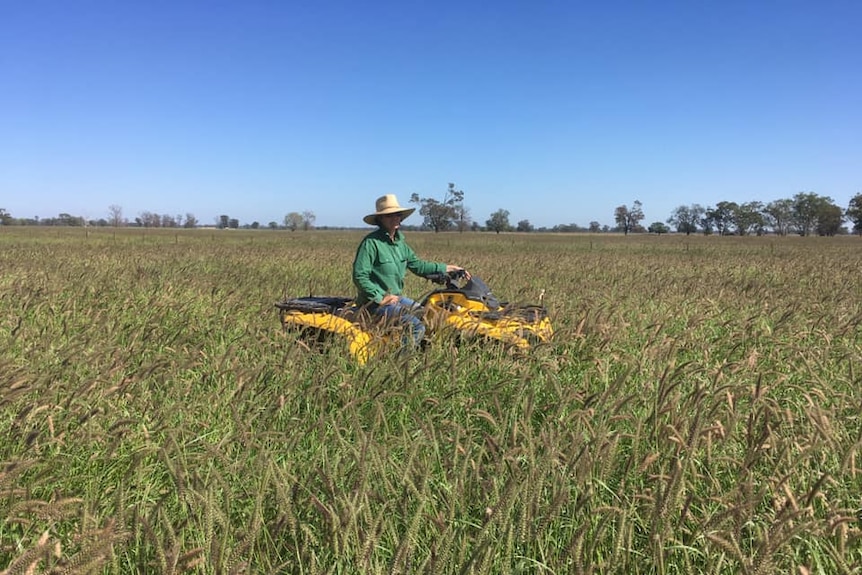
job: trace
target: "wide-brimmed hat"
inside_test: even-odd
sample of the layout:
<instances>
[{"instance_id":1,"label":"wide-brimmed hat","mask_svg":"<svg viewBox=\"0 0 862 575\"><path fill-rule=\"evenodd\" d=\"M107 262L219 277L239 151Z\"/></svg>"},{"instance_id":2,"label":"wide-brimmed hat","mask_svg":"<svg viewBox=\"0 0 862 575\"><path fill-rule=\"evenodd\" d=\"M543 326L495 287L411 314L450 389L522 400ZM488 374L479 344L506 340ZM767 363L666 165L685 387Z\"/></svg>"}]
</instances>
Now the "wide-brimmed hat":
<instances>
[{"instance_id":1,"label":"wide-brimmed hat","mask_svg":"<svg viewBox=\"0 0 862 575\"><path fill-rule=\"evenodd\" d=\"M415 208L405 208L400 206L396 197L394 194L387 194L377 199L375 206L376 210L373 214L366 215L362 220L369 225L376 225L378 216L387 214L398 213L402 214L402 219L406 218L415 211Z\"/></svg>"}]
</instances>

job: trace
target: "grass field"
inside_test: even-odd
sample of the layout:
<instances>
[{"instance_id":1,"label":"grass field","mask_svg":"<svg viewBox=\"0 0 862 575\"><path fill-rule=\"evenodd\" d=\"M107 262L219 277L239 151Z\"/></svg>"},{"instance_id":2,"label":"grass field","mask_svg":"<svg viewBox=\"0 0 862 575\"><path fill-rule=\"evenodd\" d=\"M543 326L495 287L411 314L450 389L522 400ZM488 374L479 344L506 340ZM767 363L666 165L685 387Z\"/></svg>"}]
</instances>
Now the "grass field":
<instances>
[{"instance_id":1,"label":"grass field","mask_svg":"<svg viewBox=\"0 0 862 575\"><path fill-rule=\"evenodd\" d=\"M477 343L455 348L445 340L407 363L386 357L359 368L339 345L313 353L282 331L274 303L286 295L353 295L349 269L361 232L184 231L0 228L0 573L602 573L829 574L862 572L862 469L857 457L862 438L862 241L858 238L753 238L411 233L408 240L424 258L462 264L487 281L501 299L534 303L542 289L556 329L555 341L524 355ZM419 295L430 287L417 277L408 279L408 294Z\"/></svg>"}]
</instances>

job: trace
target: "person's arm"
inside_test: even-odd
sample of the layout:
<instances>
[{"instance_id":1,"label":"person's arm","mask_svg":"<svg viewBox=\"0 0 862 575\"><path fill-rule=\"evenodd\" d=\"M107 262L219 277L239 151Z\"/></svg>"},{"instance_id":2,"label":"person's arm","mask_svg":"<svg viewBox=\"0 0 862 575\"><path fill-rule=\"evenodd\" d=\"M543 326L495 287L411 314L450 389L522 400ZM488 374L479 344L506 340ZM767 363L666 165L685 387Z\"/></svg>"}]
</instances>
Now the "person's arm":
<instances>
[{"instance_id":1,"label":"person's arm","mask_svg":"<svg viewBox=\"0 0 862 575\"><path fill-rule=\"evenodd\" d=\"M442 263L428 261L420 259L410 246L405 244L404 247L406 258L407 269L416 275L423 277L431 274L447 272L447 265Z\"/></svg>"},{"instance_id":2,"label":"person's arm","mask_svg":"<svg viewBox=\"0 0 862 575\"><path fill-rule=\"evenodd\" d=\"M408 251L407 264L407 268L413 273L422 277L435 273L444 273L463 272L465 279L470 280L470 273L464 268L457 265L432 262L421 260L409 246L405 246Z\"/></svg>"}]
</instances>

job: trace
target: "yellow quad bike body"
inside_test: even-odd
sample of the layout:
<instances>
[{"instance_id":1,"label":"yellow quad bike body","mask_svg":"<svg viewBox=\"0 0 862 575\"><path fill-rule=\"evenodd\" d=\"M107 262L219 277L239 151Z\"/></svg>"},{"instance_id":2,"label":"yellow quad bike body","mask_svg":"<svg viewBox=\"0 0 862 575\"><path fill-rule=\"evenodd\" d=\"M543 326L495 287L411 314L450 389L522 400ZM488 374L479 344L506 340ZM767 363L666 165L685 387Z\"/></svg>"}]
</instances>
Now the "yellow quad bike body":
<instances>
[{"instance_id":1,"label":"yellow quad bike body","mask_svg":"<svg viewBox=\"0 0 862 575\"><path fill-rule=\"evenodd\" d=\"M436 335L449 331L461 337L481 337L498 341L515 348L525 350L538 343L550 341L553 329L545 307L541 305L523 305L500 302L482 280L475 276L464 282L461 273L428 275L426 279L443 286L430 292L420 299L414 313L421 317L426 327L426 339L433 340ZM385 323L362 307L356 306L352 298L332 296L310 296L283 300L276 304L284 329L298 330L303 338L320 342L335 337L345 340L350 354L361 366L388 345L400 343L400 335L391 322Z\"/></svg>"}]
</instances>

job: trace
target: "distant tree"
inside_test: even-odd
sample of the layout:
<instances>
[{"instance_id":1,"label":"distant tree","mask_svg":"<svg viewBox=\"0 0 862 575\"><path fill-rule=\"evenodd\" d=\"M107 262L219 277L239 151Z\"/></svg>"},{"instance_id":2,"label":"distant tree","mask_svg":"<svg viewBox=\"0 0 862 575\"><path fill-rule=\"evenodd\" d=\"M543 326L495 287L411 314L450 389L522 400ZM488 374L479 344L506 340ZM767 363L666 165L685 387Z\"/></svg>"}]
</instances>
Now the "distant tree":
<instances>
[{"instance_id":1,"label":"distant tree","mask_svg":"<svg viewBox=\"0 0 862 575\"><path fill-rule=\"evenodd\" d=\"M459 203L455 205L455 226L459 232L464 232L473 227L474 222L472 222L469 208L463 205L463 203Z\"/></svg>"},{"instance_id":2,"label":"distant tree","mask_svg":"<svg viewBox=\"0 0 862 575\"><path fill-rule=\"evenodd\" d=\"M119 227L124 224L123 217L123 211L121 206L113 204L108 207L109 212L109 216L108 221L111 226L115 227Z\"/></svg>"},{"instance_id":3,"label":"distant tree","mask_svg":"<svg viewBox=\"0 0 862 575\"><path fill-rule=\"evenodd\" d=\"M474 221L472 221L470 225L470 226L471 231L478 232L476 231L481 231L481 226L478 222Z\"/></svg>"},{"instance_id":4,"label":"distant tree","mask_svg":"<svg viewBox=\"0 0 862 575\"><path fill-rule=\"evenodd\" d=\"M862 192L850 199L847 210L845 212L846 217L853 223L853 231L855 234L862 235Z\"/></svg>"},{"instance_id":5,"label":"distant tree","mask_svg":"<svg viewBox=\"0 0 862 575\"><path fill-rule=\"evenodd\" d=\"M303 230L307 231L313 229L316 218L315 214L311 211L304 211L302 214L302 226Z\"/></svg>"},{"instance_id":6,"label":"distant tree","mask_svg":"<svg viewBox=\"0 0 862 575\"><path fill-rule=\"evenodd\" d=\"M662 222L653 222L648 228L648 233L654 233L659 235L670 232L670 228Z\"/></svg>"},{"instance_id":7,"label":"distant tree","mask_svg":"<svg viewBox=\"0 0 862 575\"><path fill-rule=\"evenodd\" d=\"M817 221L815 227L817 234L821 236L834 236L842 232L842 225L844 221L844 211L838 206L831 202L827 202L822 205L818 211Z\"/></svg>"},{"instance_id":8,"label":"distant tree","mask_svg":"<svg viewBox=\"0 0 862 575\"><path fill-rule=\"evenodd\" d=\"M763 209L762 213L764 220L766 226L772 229L773 233L780 236L786 236L789 232L791 228L793 219L793 201L790 199L780 199L768 203Z\"/></svg>"},{"instance_id":9,"label":"distant tree","mask_svg":"<svg viewBox=\"0 0 862 575\"><path fill-rule=\"evenodd\" d=\"M629 231L627 227L628 215L628 207L624 205L620 205L614 209L614 220L620 230L624 231L625 235Z\"/></svg>"},{"instance_id":10,"label":"distant tree","mask_svg":"<svg viewBox=\"0 0 862 575\"><path fill-rule=\"evenodd\" d=\"M693 204L689 206L681 205L674 209L670 218L668 218L667 223L676 227L677 232L689 235L697 232L698 224L704 216L706 210L700 204Z\"/></svg>"},{"instance_id":11,"label":"distant tree","mask_svg":"<svg viewBox=\"0 0 862 575\"><path fill-rule=\"evenodd\" d=\"M182 227L189 229L197 227L198 221L194 214L190 213L186 213L184 222Z\"/></svg>"},{"instance_id":12,"label":"distant tree","mask_svg":"<svg viewBox=\"0 0 862 575\"><path fill-rule=\"evenodd\" d=\"M423 222L426 227L433 229L435 233L450 229L465 215L461 207L465 192L456 189L455 183L450 183L442 201L432 198L420 198L418 194L413 193L409 201L419 206L419 214L423 216Z\"/></svg>"},{"instance_id":13,"label":"distant tree","mask_svg":"<svg viewBox=\"0 0 862 575\"><path fill-rule=\"evenodd\" d=\"M639 231L640 226L640 222L644 219L644 215L641 202L636 200L629 211L628 216L628 229L631 231Z\"/></svg>"},{"instance_id":14,"label":"distant tree","mask_svg":"<svg viewBox=\"0 0 862 575\"><path fill-rule=\"evenodd\" d=\"M296 212L290 212L284 216L283 222L285 227L286 228L291 231L295 231L303 226L304 221L303 217L300 213Z\"/></svg>"},{"instance_id":15,"label":"distant tree","mask_svg":"<svg viewBox=\"0 0 862 575\"><path fill-rule=\"evenodd\" d=\"M722 201L717 203L715 207L706 209L704 218L708 223L710 230L714 228L719 235L727 235L733 233L734 229L734 224L738 207L738 203L727 201Z\"/></svg>"},{"instance_id":16,"label":"distant tree","mask_svg":"<svg viewBox=\"0 0 862 575\"><path fill-rule=\"evenodd\" d=\"M618 226L626 235L630 232L636 231L639 226L639 222L644 218L641 202L636 200L633 204L631 208L625 205L618 206L614 212L614 219Z\"/></svg>"},{"instance_id":17,"label":"distant tree","mask_svg":"<svg viewBox=\"0 0 862 575\"><path fill-rule=\"evenodd\" d=\"M534 228L527 218L523 220L519 221L516 227L516 231L521 232L530 232L534 231Z\"/></svg>"},{"instance_id":18,"label":"distant tree","mask_svg":"<svg viewBox=\"0 0 862 575\"><path fill-rule=\"evenodd\" d=\"M278 223L274 221L270 221L268 224L268 227L272 230L274 230L278 229Z\"/></svg>"},{"instance_id":19,"label":"distant tree","mask_svg":"<svg viewBox=\"0 0 862 575\"><path fill-rule=\"evenodd\" d=\"M144 211L139 214L139 217L135 219L139 226L150 228L157 228L161 226L162 221L160 215L156 213L147 211Z\"/></svg>"},{"instance_id":20,"label":"distant tree","mask_svg":"<svg viewBox=\"0 0 862 575\"><path fill-rule=\"evenodd\" d=\"M766 221L763 215L763 204L758 201L742 203L738 206L734 214L734 224L739 235L762 235L766 226Z\"/></svg>"},{"instance_id":21,"label":"distant tree","mask_svg":"<svg viewBox=\"0 0 862 575\"><path fill-rule=\"evenodd\" d=\"M168 228L173 228L178 226L176 219L172 216L164 213L161 217L161 227Z\"/></svg>"},{"instance_id":22,"label":"distant tree","mask_svg":"<svg viewBox=\"0 0 862 575\"><path fill-rule=\"evenodd\" d=\"M260 226L259 222L255 221L254 221L250 224L250 228L256 230L260 228Z\"/></svg>"},{"instance_id":23,"label":"distant tree","mask_svg":"<svg viewBox=\"0 0 862 575\"><path fill-rule=\"evenodd\" d=\"M558 233L576 233L584 230L574 222L569 224L559 224L552 227L551 231Z\"/></svg>"},{"instance_id":24,"label":"distant tree","mask_svg":"<svg viewBox=\"0 0 862 575\"><path fill-rule=\"evenodd\" d=\"M498 234L502 231L507 231L511 229L511 226L508 219L510 212L504 209L500 209L491 214L490 218L486 222L486 227L489 231L493 231Z\"/></svg>"},{"instance_id":25,"label":"distant tree","mask_svg":"<svg viewBox=\"0 0 862 575\"><path fill-rule=\"evenodd\" d=\"M10 213L9 213L4 209L0 207L0 225L11 225L14 220Z\"/></svg>"},{"instance_id":26,"label":"distant tree","mask_svg":"<svg viewBox=\"0 0 862 575\"><path fill-rule=\"evenodd\" d=\"M70 226L77 227L81 227L85 225L85 221L83 217L77 216L73 216L67 213L60 213L57 219L57 225Z\"/></svg>"},{"instance_id":27,"label":"distant tree","mask_svg":"<svg viewBox=\"0 0 862 575\"><path fill-rule=\"evenodd\" d=\"M815 230L817 223L819 213L826 203L831 203L831 199L821 197L817 194L812 192L799 192L793 197L792 214L792 220L797 233L802 236L808 236Z\"/></svg>"},{"instance_id":28,"label":"distant tree","mask_svg":"<svg viewBox=\"0 0 862 575\"><path fill-rule=\"evenodd\" d=\"M239 220L235 218L231 218L228 223L228 227L231 229L238 229L239 227Z\"/></svg>"},{"instance_id":29,"label":"distant tree","mask_svg":"<svg viewBox=\"0 0 862 575\"><path fill-rule=\"evenodd\" d=\"M216 225L218 229L226 229L229 227L230 219L228 215L223 215L216 217Z\"/></svg>"},{"instance_id":30,"label":"distant tree","mask_svg":"<svg viewBox=\"0 0 862 575\"><path fill-rule=\"evenodd\" d=\"M591 221L589 224L589 231L593 233L597 233L601 231L601 226L599 222L597 221Z\"/></svg>"}]
</instances>

